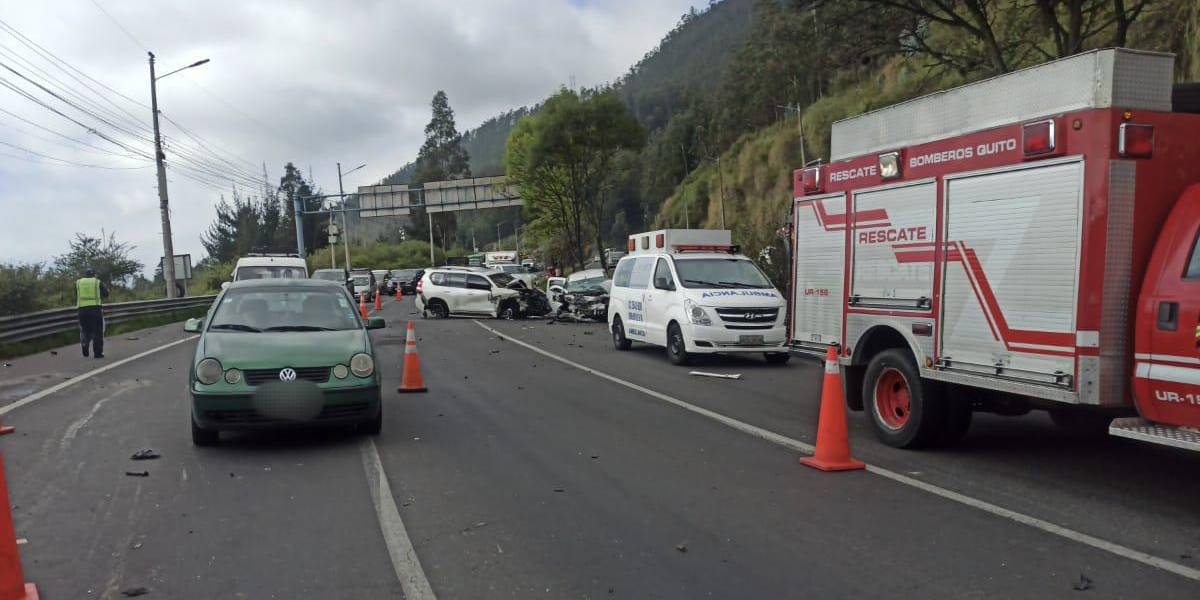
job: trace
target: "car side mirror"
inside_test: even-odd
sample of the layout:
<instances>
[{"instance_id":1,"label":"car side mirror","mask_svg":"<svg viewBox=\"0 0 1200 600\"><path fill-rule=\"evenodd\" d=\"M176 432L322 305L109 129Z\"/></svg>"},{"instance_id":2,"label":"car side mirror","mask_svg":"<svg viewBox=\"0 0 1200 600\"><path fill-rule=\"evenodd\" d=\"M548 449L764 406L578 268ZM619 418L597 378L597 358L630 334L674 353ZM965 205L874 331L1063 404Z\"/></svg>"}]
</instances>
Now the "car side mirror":
<instances>
[{"instance_id":1,"label":"car side mirror","mask_svg":"<svg viewBox=\"0 0 1200 600\"><path fill-rule=\"evenodd\" d=\"M369 317L366 324L366 329L371 330L378 329L382 329L386 327L386 322L384 318L380 317Z\"/></svg>"},{"instance_id":2,"label":"car side mirror","mask_svg":"<svg viewBox=\"0 0 1200 600\"><path fill-rule=\"evenodd\" d=\"M202 325L202 320L198 318L190 318L185 321L183 328L185 332L194 333L200 333Z\"/></svg>"},{"instance_id":3,"label":"car side mirror","mask_svg":"<svg viewBox=\"0 0 1200 600\"><path fill-rule=\"evenodd\" d=\"M221 289L224 290L228 288L231 284L233 282L223 282L221 285Z\"/></svg>"}]
</instances>

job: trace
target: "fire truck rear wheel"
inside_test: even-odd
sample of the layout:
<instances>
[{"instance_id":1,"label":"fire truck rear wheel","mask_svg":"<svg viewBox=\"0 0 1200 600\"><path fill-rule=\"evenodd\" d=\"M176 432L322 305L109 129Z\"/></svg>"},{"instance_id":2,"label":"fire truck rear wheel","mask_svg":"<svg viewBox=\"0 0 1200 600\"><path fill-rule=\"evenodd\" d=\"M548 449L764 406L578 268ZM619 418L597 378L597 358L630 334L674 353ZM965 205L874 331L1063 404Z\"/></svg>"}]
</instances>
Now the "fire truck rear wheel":
<instances>
[{"instance_id":1,"label":"fire truck rear wheel","mask_svg":"<svg viewBox=\"0 0 1200 600\"><path fill-rule=\"evenodd\" d=\"M864 406L870 416L872 427L877 437L886 444L899 448L918 448L936 443L942 436L947 424L947 413L941 388L922 379L910 353L903 349L889 349L878 354L870 361L864 377L863 388Z\"/></svg>"}]
</instances>

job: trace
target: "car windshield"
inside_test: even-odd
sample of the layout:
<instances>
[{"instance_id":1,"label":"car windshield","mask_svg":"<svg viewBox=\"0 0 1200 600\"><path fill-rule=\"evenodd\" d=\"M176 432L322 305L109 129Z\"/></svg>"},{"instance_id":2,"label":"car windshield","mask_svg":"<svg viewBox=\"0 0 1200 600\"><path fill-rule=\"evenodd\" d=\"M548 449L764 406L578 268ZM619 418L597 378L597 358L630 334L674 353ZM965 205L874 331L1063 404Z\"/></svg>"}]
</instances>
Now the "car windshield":
<instances>
[{"instance_id":1,"label":"car windshield","mask_svg":"<svg viewBox=\"0 0 1200 600\"><path fill-rule=\"evenodd\" d=\"M209 331L265 332L270 331L290 332L304 331L352 330L361 326L354 309L345 292L339 288L328 289L306 288L252 288L248 289L231 289L225 293L211 320Z\"/></svg>"},{"instance_id":2,"label":"car windshield","mask_svg":"<svg viewBox=\"0 0 1200 600\"><path fill-rule=\"evenodd\" d=\"M289 279L302 279L307 277L304 267L266 265L261 266L244 266L237 269L235 280L268 279L278 278Z\"/></svg>"},{"instance_id":3,"label":"car windshield","mask_svg":"<svg viewBox=\"0 0 1200 600\"><path fill-rule=\"evenodd\" d=\"M369 276L361 275L357 275L352 277L354 287L355 286L370 286L371 281Z\"/></svg>"},{"instance_id":4,"label":"car windshield","mask_svg":"<svg viewBox=\"0 0 1200 600\"><path fill-rule=\"evenodd\" d=\"M604 291L604 284L607 280L604 276L596 276L594 277L584 278L568 281L566 285L566 291L572 293L578 293L594 291Z\"/></svg>"},{"instance_id":5,"label":"car windshield","mask_svg":"<svg viewBox=\"0 0 1200 600\"><path fill-rule=\"evenodd\" d=\"M500 287L505 287L515 279L506 273L496 273L488 276L492 281L495 284Z\"/></svg>"},{"instance_id":6,"label":"car windshield","mask_svg":"<svg viewBox=\"0 0 1200 600\"><path fill-rule=\"evenodd\" d=\"M707 258L703 259L675 259L676 270L684 287L705 289L716 288L772 288L771 284L754 263L747 259L731 258Z\"/></svg>"},{"instance_id":7,"label":"car windshield","mask_svg":"<svg viewBox=\"0 0 1200 600\"><path fill-rule=\"evenodd\" d=\"M313 279L318 279L322 280L335 281L339 282L344 281L345 275L344 273L336 271L317 271L312 276Z\"/></svg>"}]
</instances>

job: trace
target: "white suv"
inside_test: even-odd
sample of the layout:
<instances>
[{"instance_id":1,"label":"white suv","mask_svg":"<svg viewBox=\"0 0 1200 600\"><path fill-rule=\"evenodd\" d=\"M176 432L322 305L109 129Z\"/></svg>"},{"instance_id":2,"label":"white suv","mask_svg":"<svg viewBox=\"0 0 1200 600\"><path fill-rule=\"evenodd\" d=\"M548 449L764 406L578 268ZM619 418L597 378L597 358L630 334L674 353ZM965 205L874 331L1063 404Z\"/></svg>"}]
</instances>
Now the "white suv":
<instances>
[{"instance_id":1,"label":"white suv","mask_svg":"<svg viewBox=\"0 0 1200 600\"><path fill-rule=\"evenodd\" d=\"M426 270L416 289L416 308L426 315L439 318L457 314L468 315L484 315L495 318L515 318L521 315L520 293L505 286L512 281L511 277L499 270L467 271L454 268L436 268Z\"/></svg>"}]
</instances>

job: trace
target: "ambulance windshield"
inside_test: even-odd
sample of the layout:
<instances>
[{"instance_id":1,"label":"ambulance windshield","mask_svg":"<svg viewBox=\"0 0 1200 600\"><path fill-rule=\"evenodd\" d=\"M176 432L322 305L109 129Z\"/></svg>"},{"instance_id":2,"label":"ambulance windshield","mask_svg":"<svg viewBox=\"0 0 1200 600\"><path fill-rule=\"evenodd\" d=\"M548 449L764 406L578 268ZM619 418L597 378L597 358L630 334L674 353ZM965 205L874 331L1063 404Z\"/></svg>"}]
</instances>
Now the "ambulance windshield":
<instances>
[{"instance_id":1,"label":"ambulance windshield","mask_svg":"<svg viewBox=\"0 0 1200 600\"><path fill-rule=\"evenodd\" d=\"M675 266L684 287L704 289L715 288L772 288L771 284L758 268L750 260L734 258L698 258L696 259L675 259Z\"/></svg>"}]
</instances>

